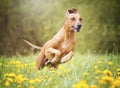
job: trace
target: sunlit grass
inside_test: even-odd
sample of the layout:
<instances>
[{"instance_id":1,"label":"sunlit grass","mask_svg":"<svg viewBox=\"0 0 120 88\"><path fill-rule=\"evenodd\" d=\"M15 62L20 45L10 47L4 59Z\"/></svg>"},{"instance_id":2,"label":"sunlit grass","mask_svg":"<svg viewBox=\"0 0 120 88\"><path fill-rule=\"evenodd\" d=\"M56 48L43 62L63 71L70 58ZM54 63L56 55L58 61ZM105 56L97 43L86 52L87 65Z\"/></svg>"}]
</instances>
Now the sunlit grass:
<instances>
[{"instance_id":1,"label":"sunlit grass","mask_svg":"<svg viewBox=\"0 0 120 88\"><path fill-rule=\"evenodd\" d=\"M35 71L34 69L35 65L36 55L33 55L26 57L19 56L15 57L8 58L3 56L0 57L0 88L119 88L120 86L120 56L118 55L98 55L90 54L82 55L78 53L77 52L73 59L72 60L64 64L61 64L56 70L52 68L48 69L50 68L45 67L43 70L39 71Z\"/></svg>"}]
</instances>

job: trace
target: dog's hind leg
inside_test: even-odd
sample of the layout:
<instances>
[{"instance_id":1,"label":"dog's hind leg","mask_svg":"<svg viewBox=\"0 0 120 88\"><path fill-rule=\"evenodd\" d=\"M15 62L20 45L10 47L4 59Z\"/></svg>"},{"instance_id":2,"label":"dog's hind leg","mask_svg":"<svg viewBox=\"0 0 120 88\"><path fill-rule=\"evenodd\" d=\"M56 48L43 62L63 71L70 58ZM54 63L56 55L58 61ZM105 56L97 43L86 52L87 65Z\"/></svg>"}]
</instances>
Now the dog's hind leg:
<instances>
[{"instance_id":1,"label":"dog's hind leg","mask_svg":"<svg viewBox=\"0 0 120 88\"><path fill-rule=\"evenodd\" d=\"M37 58L36 64L36 68L34 69L38 70L41 70L44 66L44 60L45 56L44 51L43 49L39 54Z\"/></svg>"},{"instance_id":2,"label":"dog's hind leg","mask_svg":"<svg viewBox=\"0 0 120 88\"><path fill-rule=\"evenodd\" d=\"M73 54L72 50L71 52L68 53L68 54L61 58L60 63L64 63L68 61L72 58Z\"/></svg>"}]
</instances>

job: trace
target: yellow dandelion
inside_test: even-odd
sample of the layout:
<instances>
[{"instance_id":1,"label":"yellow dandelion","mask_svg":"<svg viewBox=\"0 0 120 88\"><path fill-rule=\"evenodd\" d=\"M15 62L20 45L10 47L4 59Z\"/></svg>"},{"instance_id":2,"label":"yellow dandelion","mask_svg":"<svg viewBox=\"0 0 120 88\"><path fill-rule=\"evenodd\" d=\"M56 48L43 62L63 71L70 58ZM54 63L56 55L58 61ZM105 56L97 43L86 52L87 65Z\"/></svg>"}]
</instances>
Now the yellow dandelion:
<instances>
[{"instance_id":1,"label":"yellow dandelion","mask_svg":"<svg viewBox=\"0 0 120 88\"><path fill-rule=\"evenodd\" d=\"M83 75L85 76L88 76L88 73L86 72L85 71Z\"/></svg>"},{"instance_id":2,"label":"yellow dandelion","mask_svg":"<svg viewBox=\"0 0 120 88\"><path fill-rule=\"evenodd\" d=\"M2 82L0 79L0 84Z\"/></svg>"},{"instance_id":3,"label":"yellow dandelion","mask_svg":"<svg viewBox=\"0 0 120 88\"><path fill-rule=\"evenodd\" d=\"M118 71L117 72L118 76L120 76L120 68L116 70Z\"/></svg>"},{"instance_id":4,"label":"yellow dandelion","mask_svg":"<svg viewBox=\"0 0 120 88\"><path fill-rule=\"evenodd\" d=\"M98 86L94 84L94 85L91 86L91 88L98 88Z\"/></svg>"},{"instance_id":5,"label":"yellow dandelion","mask_svg":"<svg viewBox=\"0 0 120 88\"><path fill-rule=\"evenodd\" d=\"M33 71L35 67L29 67L29 69Z\"/></svg>"},{"instance_id":6,"label":"yellow dandelion","mask_svg":"<svg viewBox=\"0 0 120 88\"><path fill-rule=\"evenodd\" d=\"M70 74L71 71L68 69L66 69L66 73Z\"/></svg>"},{"instance_id":7,"label":"yellow dandelion","mask_svg":"<svg viewBox=\"0 0 120 88\"><path fill-rule=\"evenodd\" d=\"M29 88L36 88L32 85L31 84Z\"/></svg>"},{"instance_id":8,"label":"yellow dandelion","mask_svg":"<svg viewBox=\"0 0 120 88\"><path fill-rule=\"evenodd\" d=\"M36 64L35 60L33 63L34 67Z\"/></svg>"},{"instance_id":9,"label":"yellow dandelion","mask_svg":"<svg viewBox=\"0 0 120 88\"><path fill-rule=\"evenodd\" d=\"M110 88L119 88L120 86L120 79L115 80L112 84L112 87Z\"/></svg>"},{"instance_id":10,"label":"yellow dandelion","mask_svg":"<svg viewBox=\"0 0 120 88\"><path fill-rule=\"evenodd\" d=\"M65 69L63 66L59 66L59 70L60 68L63 72Z\"/></svg>"},{"instance_id":11,"label":"yellow dandelion","mask_svg":"<svg viewBox=\"0 0 120 88\"><path fill-rule=\"evenodd\" d=\"M114 78L107 76L103 76L101 80L100 81L101 84L105 85L107 83L112 83L114 80Z\"/></svg>"},{"instance_id":12,"label":"yellow dandelion","mask_svg":"<svg viewBox=\"0 0 120 88\"><path fill-rule=\"evenodd\" d=\"M104 70L103 73L104 74L110 76L112 76L112 72L108 70Z\"/></svg>"},{"instance_id":13,"label":"yellow dandelion","mask_svg":"<svg viewBox=\"0 0 120 88\"><path fill-rule=\"evenodd\" d=\"M120 68L116 70L118 71L116 72L120 72Z\"/></svg>"},{"instance_id":14,"label":"yellow dandelion","mask_svg":"<svg viewBox=\"0 0 120 88\"><path fill-rule=\"evenodd\" d=\"M28 80L27 78L24 78L22 74L20 74L16 76L15 79L16 84L17 83L21 83Z\"/></svg>"},{"instance_id":15,"label":"yellow dandelion","mask_svg":"<svg viewBox=\"0 0 120 88\"><path fill-rule=\"evenodd\" d=\"M51 70L49 71L54 73L56 71L55 68L51 67L50 69Z\"/></svg>"},{"instance_id":16,"label":"yellow dandelion","mask_svg":"<svg viewBox=\"0 0 120 88\"><path fill-rule=\"evenodd\" d=\"M45 78L48 79L50 78L46 75Z\"/></svg>"},{"instance_id":17,"label":"yellow dandelion","mask_svg":"<svg viewBox=\"0 0 120 88\"><path fill-rule=\"evenodd\" d=\"M98 64L103 64L103 61L99 60L101 61L98 61Z\"/></svg>"},{"instance_id":18,"label":"yellow dandelion","mask_svg":"<svg viewBox=\"0 0 120 88\"><path fill-rule=\"evenodd\" d=\"M35 82L35 80L31 79L30 81L29 79L29 82L32 86Z\"/></svg>"},{"instance_id":19,"label":"yellow dandelion","mask_svg":"<svg viewBox=\"0 0 120 88\"><path fill-rule=\"evenodd\" d=\"M19 73L21 69L19 67L17 70L18 74Z\"/></svg>"},{"instance_id":20,"label":"yellow dandelion","mask_svg":"<svg viewBox=\"0 0 120 88\"><path fill-rule=\"evenodd\" d=\"M24 77L23 80L25 81L29 81L27 80L29 79Z\"/></svg>"},{"instance_id":21,"label":"yellow dandelion","mask_svg":"<svg viewBox=\"0 0 120 88\"><path fill-rule=\"evenodd\" d=\"M94 69L98 69L98 66L96 65L95 64Z\"/></svg>"},{"instance_id":22,"label":"yellow dandelion","mask_svg":"<svg viewBox=\"0 0 120 88\"><path fill-rule=\"evenodd\" d=\"M96 70L96 74L101 74L101 70Z\"/></svg>"},{"instance_id":23,"label":"yellow dandelion","mask_svg":"<svg viewBox=\"0 0 120 88\"><path fill-rule=\"evenodd\" d=\"M7 82L8 80L11 84L13 81L13 79L11 78L7 78Z\"/></svg>"},{"instance_id":24,"label":"yellow dandelion","mask_svg":"<svg viewBox=\"0 0 120 88\"><path fill-rule=\"evenodd\" d=\"M35 82L36 82L40 83L42 80L43 79L37 78L36 77Z\"/></svg>"},{"instance_id":25,"label":"yellow dandelion","mask_svg":"<svg viewBox=\"0 0 120 88\"><path fill-rule=\"evenodd\" d=\"M120 72L116 73L119 75L117 76L120 76Z\"/></svg>"},{"instance_id":26,"label":"yellow dandelion","mask_svg":"<svg viewBox=\"0 0 120 88\"><path fill-rule=\"evenodd\" d=\"M98 80L99 78L99 76L96 76L95 79Z\"/></svg>"},{"instance_id":27,"label":"yellow dandelion","mask_svg":"<svg viewBox=\"0 0 120 88\"><path fill-rule=\"evenodd\" d=\"M108 65L113 65L113 63L114 62L110 61L109 60Z\"/></svg>"},{"instance_id":28,"label":"yellow dandelion","mask_svg":"<svg viewBox=\"0 0 120 88\"><path fill-rule=\"evenodd\" d=\"M80 81L74 85L74 88L89 88L88 83L87 85L86 81L82 80L83 81Z\"/></svg>"},{"instance_id":29,"label":"yellow dandelion","mask_svg":"<svg viewBox=\"0 0 120 88\"><path fill-rule=\"evenodd\" d=\"M7 64L12 65L16 64L15 63L15 62L16 61L12 60Z\"/></svg>"},{"instance_id":30,"label":"yellow dandelion","mask_svg":"<svg viewBox=\"0 0 120 88\"><path fill-rule=\"evenodd\" d=\"M48 81L52 81L52 78L48 78Z\"/></svg>"},{"instance_id":31,"label":"yellow dandelion","mask_svg":"<svg viewBox=\"0 0 120 88\"><path fill-rule=\"evenodd\" d=\"M25 67L27 67L29 65L25 63L24 66Z\"/></svg>"},{"instance_id":32,"label":"yellow dandelion","mask_svg":"<svg viewBox=\"0 0 120 88\"><path fill-rule=\"evenodd\" d=\"M119 80L120 80L120 77L116 78Z\"/></svg>"},{"instance_id":33,"label":"yellow dandelion","mask_svg":"<svg viewBox=\"0 0 120 88\"><path fill-rule=\"evenodd\" d=\"M105 85L107 82L104 80L100 80L100 84Z\"/></svg>"},{"instance_id":34,"label":"yellow dandelion","mask_svg":"<svg viewBox=\"0 0 120 88\"><path fill-rule=\"evenodd\" d=\"M2 62L0 62L0 66L2 66Z\"/></svg>"},{"instance_id":35,"label":"yellow dandelion","mask_svg":"<svg viewBox=\"0 0 120 88\"><path fill-rule=\"evenodd\" d=\"M6 77L15 77L16 76L15 73L7 73L3 75Z\"/></svg>"},{"instance_id":36,"label":"yellow dandelion","mask_svg":"<svg viewBox=\"0 0 120 88\"><path fill-rule=\"evenodd\" d=\"M10 86L10 82L8 81L6 81L5 84L6 87L9 87Z\"/></svg>"}]
</instances>

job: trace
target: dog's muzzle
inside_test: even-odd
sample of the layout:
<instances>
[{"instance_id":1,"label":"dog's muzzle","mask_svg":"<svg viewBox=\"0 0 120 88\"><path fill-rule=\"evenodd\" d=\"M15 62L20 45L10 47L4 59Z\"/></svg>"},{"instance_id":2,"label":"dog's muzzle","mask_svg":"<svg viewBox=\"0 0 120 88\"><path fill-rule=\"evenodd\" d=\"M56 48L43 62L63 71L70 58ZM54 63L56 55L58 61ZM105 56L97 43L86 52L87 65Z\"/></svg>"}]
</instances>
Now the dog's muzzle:
<instances>
[{"instance_id":1,"label":"dog's muzzle","mask_svg":"<svg viewBox=\"0 0 120 88\"><path fill-rule=\"evenodd\" d=\"M72 30L76 32L79 32L80 30L82 25L80 24L75 25L77 26L72 26Z\"/></svg>"}]
</instances>

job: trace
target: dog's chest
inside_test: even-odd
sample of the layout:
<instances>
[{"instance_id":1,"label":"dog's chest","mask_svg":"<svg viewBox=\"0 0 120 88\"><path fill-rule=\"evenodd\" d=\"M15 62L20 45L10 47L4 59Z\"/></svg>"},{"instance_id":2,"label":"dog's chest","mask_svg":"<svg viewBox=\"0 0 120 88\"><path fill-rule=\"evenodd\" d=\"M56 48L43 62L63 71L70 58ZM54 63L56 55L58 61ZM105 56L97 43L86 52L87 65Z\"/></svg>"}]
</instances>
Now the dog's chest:
<instances>
[{"instance_id":1,"label":"dog's chest","mask_svg":"<svg viewBox=\"0 0 120 88\"><path fill-rule=\"evenodd\" d=\"M68 41L63 41L61 45L62 50L63 49L66 49L70 47L72 44L71 42L73 42L69 40L71 39L66 40Z\"/></svg>"},{"instance_id":2,"label":"dog's chest","mask_svg":"<svg viewBox=\"0 0 120 88\"><path fill-rule=\"evenodd\" d=\"M61 44L61 48L65 49L66 47L67 49L67 45L68 46L66 42L64 42Z\"/></svg>"}]
</instances>

